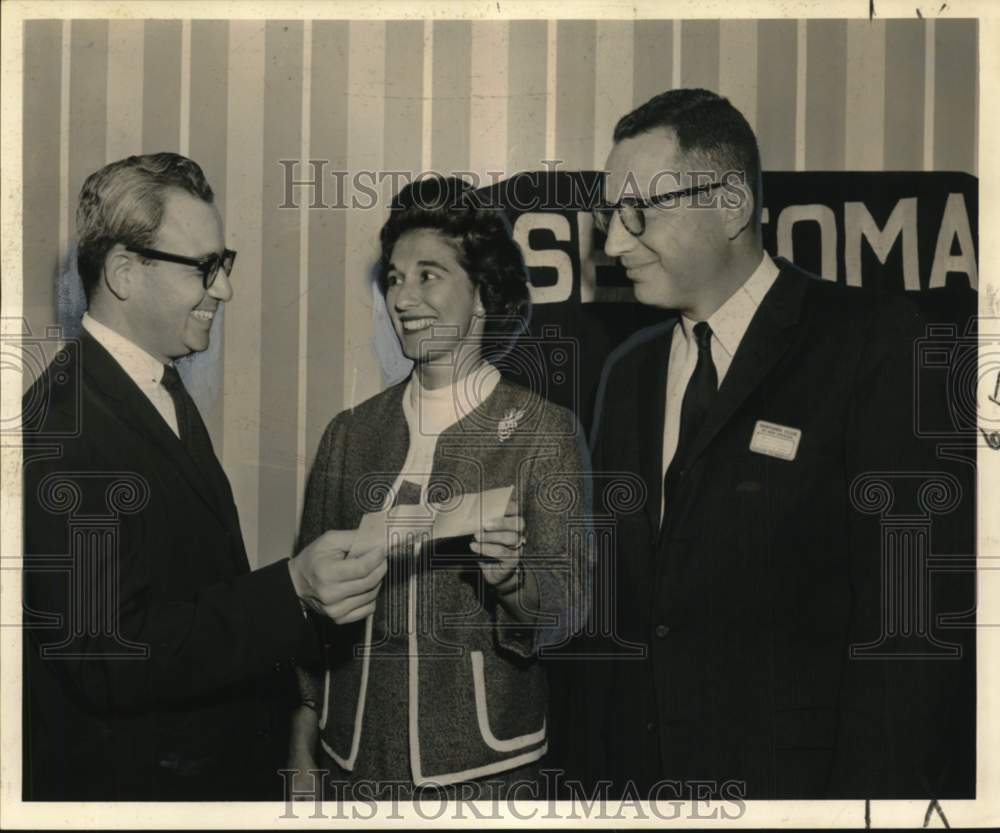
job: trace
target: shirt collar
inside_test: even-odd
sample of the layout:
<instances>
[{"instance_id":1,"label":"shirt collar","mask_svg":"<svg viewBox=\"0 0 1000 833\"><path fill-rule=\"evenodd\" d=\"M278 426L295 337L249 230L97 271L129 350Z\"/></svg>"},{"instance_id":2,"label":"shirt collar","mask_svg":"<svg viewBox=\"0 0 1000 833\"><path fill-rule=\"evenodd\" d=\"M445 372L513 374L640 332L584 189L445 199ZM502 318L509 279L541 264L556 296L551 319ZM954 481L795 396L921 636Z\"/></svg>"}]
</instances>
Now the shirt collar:
<instances>
[{"instance_id":1,"label":"shirt collar","mask_svg":"<svg viewBox=\"0 0 1000 833\"><path fill-rule=\"evenodd\" d=\"M732 358L735 354L757 309L778 276L779 269L768 253L764 252L761 261L748 279L727 299L725 303L710 316L707 322L719 346ZM683 315L681 321L685 339L693 339L693 327L697 322Z\"/></svg>"},{"instance_id":2,"label":"shirt collar","mask_svg":"<svg viewBox=\"0 0 1000 833\"><path fill-rule=\"evenodd\" d=\"M107 350L134 382L142 388L146 388L160 384L165 368L164 364L124 336L92 317L88 313L84 313L81 326Z\"/></svg>"}]
</instances>

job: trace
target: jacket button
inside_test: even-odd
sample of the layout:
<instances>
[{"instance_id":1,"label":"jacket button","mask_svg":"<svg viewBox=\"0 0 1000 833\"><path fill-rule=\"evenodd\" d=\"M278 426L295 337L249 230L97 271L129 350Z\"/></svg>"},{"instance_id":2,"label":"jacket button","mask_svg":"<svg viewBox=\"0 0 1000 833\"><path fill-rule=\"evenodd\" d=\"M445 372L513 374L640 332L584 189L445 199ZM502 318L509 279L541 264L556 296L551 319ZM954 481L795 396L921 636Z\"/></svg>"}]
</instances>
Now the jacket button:
<instances>
[{"instance_id":1,"label":"jacket button","mask_svg":"<svg viewBox=\"0 0 1000 833\"><path fill-rule=\"evenodd\" d=\"M655 727L655 723L651 721L646 724L646 728L647 732L651 732L654 731Z\"/></svg>"},{"instance_id":2,"label":"jacket button","mask_svg":"<svg viewBox=\"0 0 1000 833\"><path fill-rule=\"evenodd\" d=\"M662 624L656 626L655 630L655 634L658 638L662 638L666 637L670 630L669 626Z\"/></svg>"}]
</instances>

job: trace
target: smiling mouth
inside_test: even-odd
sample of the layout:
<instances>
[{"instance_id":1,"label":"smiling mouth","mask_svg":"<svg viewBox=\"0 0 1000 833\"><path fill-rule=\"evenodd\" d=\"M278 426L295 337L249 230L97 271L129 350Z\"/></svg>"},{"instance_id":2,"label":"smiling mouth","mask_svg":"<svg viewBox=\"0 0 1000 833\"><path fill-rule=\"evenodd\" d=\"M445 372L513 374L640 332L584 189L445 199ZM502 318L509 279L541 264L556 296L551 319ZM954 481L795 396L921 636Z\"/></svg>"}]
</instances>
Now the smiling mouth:
<instances>
[{"instance_id":1,"label":"smiling mouth","mask_svg":"<svg viewBox=\"0 0 1000 833\"><path fill-rule=\"evenodd\" d=\"M404 332L409 333L420 331L429 327L433 324L435 319L429 317L427 318L412 319L402 320L401 322Z\"/></svg>"},{"instance_id":2,"label":"smiling mouth","mask_svg":"<svg viewBox=\"0 0 1000 833\"><path fill-rule=\"evenodd\" d=\"M194 310L191 314L192 316L201 321L211 322L214 318L215 312L214 310Z\"/></svg>"}]
</instances>

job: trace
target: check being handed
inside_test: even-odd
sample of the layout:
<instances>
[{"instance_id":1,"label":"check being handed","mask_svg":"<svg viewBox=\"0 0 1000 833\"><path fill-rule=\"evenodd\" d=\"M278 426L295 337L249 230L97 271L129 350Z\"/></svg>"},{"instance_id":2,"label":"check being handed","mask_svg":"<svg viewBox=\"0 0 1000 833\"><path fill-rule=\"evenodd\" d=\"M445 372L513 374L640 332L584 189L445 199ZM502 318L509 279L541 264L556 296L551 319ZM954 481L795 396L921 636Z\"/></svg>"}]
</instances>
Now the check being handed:
<instances>
[{"instance_id":1,"label":"check being handed","mask_svg":"<svg viewBox=\"0 0 1000 833\"><path fill-rule=\"evenodd\" d=\"M504 516L513 490L513 485L480 492L465 494L445 505L435 504L402 505L378 512L364 514L347 557L358 555L374 547L397 540L406 541L411 534L414 542L423 543L428 540L440 540L478 534L484 523Z\"/></svg>"}]
</instances>

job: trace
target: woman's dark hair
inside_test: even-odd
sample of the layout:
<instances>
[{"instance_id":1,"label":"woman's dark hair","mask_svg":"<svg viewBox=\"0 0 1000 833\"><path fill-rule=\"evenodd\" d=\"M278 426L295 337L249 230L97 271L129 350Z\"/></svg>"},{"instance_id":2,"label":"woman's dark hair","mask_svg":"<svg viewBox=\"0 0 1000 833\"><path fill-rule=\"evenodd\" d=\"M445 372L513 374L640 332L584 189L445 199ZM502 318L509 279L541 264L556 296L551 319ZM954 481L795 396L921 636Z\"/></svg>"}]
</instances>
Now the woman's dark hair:
<instances>
[{"instance_id":1,"label":"woman's dark hair","mask_svg":"<svg viewBox=\"0 0 1000 833\"><path fill-rule=\"evenodd\" d=\"M394 247L402 235L409 231L428 229L437 231L455 247L458 260L479 293L486 314L482 353L486 359L498 359L507 353L530 319L531 304L523 255L512 236L510 226L500 209L482 207L470 185L459 178L434 176L419 179L405 186L393 200L389 217L380 232L381 256L377 280L383 295L387 292L389 267Z\"/></svg>"}]
</instances>

